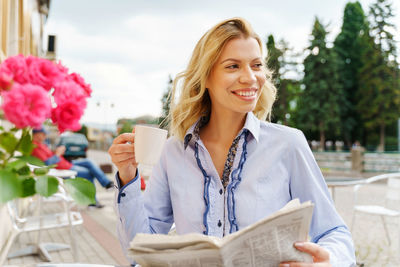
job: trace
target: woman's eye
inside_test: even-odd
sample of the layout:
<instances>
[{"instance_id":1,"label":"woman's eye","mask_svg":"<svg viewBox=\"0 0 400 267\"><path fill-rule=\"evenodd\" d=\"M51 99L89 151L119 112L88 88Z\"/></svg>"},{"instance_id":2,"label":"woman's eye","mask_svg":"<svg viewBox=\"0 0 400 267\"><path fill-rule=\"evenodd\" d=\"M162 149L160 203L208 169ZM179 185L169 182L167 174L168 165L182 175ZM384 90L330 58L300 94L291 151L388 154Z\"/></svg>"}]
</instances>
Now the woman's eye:
<instances>
[{"instance_id":1,"label":"woman's eye","mask_svg":"<svg viewBox=\"0 0 400 267\"><path fill-rule=\"evenodd\" d=\"M229 65L225 68L230 69L234 69L239 67L238 64L232 64L234 65Z\"/></svg>"},{"instance_id":2,"label":"woman's eye","mask_svg":"<svg viewBox=\"0 0 400 267\"><path fill-rule=\"evenodd\" d=\"M259 69L260 68L264 65L261 63L257 63L253 65L255 66L254 67Z\"/></svg>"}]
</instances>

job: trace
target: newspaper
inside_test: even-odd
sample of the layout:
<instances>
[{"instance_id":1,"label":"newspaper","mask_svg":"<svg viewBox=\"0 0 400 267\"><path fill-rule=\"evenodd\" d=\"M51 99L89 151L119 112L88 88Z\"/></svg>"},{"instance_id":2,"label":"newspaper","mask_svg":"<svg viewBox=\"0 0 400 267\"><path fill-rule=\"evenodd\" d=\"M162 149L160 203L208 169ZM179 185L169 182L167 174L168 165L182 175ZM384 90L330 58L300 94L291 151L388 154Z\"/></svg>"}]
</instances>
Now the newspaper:
<instances>
[{"instance_id":1,"label":"newspaper","mask_svg":"<svg viewBox=\"0 0 400 267\"><path fill-rule=\"evenodd\" d=\"M281 261L289 261L312 262L312 257L308 254L301 252L294 248L293 243L297 241L306 241L308 237L308 231L312 217L313 205L310 201L301 203L296 199L289 202L285 207L264 219L237 232L222 238L198 234L176 235L142 234L137 234L130 244L129 254L139 264L144 267L149 266L188 266L192 267L203 266L211 267L228 266L266 266L277 267Z\"/></svg>"}]
</instances>

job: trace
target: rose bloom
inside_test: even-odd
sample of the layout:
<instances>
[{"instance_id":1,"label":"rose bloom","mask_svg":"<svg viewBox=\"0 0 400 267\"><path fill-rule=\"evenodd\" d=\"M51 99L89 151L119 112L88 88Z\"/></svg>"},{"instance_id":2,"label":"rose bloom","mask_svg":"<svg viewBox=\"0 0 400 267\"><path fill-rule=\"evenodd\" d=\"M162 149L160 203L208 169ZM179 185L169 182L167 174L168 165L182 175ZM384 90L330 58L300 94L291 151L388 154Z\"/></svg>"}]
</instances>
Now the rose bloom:
<instances>
[{"instance_id":1,"label":"rose bloom","mask_svg":"<svg viewBox=\"0 0 400 267\"><path fill-rule=\"evenodd\" d=\"M84 108L75 102L73 101L65 101L64 103L56 107L52 112L51 116L53 123L57 124L60 132L61 133L67 130L78 131L81 127L79 120L83 114Z\"/></svg>"},{"instance_id":2,"label":"rose bloom","mask_svg":"<svg viewBox=\"0 0 400 267\"><path fill-rule=\"evenodd\" d=\"M62 65L61 61L57 61L59 62L55 64L59 71L66 76L68 75L68 68L63 65Z\"/></svg>"},{"instance_id":3,"label":"rose bloom","mask_svg":"<svg viewBox=\"0 0 400 267\"><path fill-rule=\"evenodd\" d=\"M79 74L75 73L72 73L67 77L72 80L84 89L84 93L85 92L87 97L89 97L91 94L92 90L90 84L86 84L84 80Z\"/></svg>"},{"instance_id":4,"label":"rose bloom","mask_svg":"<svg viewBox=\"0 0 400 267\"><path fill-rule=\"evenodd\" d=\"M0 65L0 91L2 90L6 90L10 89L11 86L13 81L13 76L12 72L5 67L6 66Z\"/></svg>"},{"instance_id":5,"label":"rose bloom","mask_svg":"<svg viewBox=\"0 0 400 267\"><path fill-rule=\"evenodd\" d=\"M29 126L35 128L40 127L45 120L50 116L51 108L51 101L45 90L39 86L30 84L22 84L14 83L11 89L2 93L3 101L1 108L3 109L6 119L13 123L18 128L24 128Z\"/></svg>"},{"instance_id":6,"label":"rose bloom","mask_svg":"<svg viewBox=\"0 0 400 267\"><path fill-rule=\"evenodd\" d=\"M2 68L6 68L12 75L12 79L16 82L21 84L26 83L29 81L28 70L28 68L25 57L22 55L18 55L16 56L10 57L3 61L1 65Z\"/></svg>"},{"instance_id":7,"label":"rose bloom","mask_svg":"<svg viewBox=\"0 0 400 267\"><path fill-rule=\"evenodd\" d=\"M66 74L59 69L54 63L48 60L32 56L28 56L26 60L28 65L29 71L29 77L30 83L42 86L45 90L49 91L54 85L66 78Z\"/></svg>"},{"instance_id":8,"label":"rose bloom","mask_svg":"<svg viewBox=\"0 0 400 267\"><path fill-rule=\"evenodd\" d=\"M68 79L66 79L56 84L54 94L53 92L54 99L57 104L58 105L62 105L64 102L73 101L77 103L83 110L86 106L86 94L83 88L73 81Z\"/></svg>"}]
</instances>

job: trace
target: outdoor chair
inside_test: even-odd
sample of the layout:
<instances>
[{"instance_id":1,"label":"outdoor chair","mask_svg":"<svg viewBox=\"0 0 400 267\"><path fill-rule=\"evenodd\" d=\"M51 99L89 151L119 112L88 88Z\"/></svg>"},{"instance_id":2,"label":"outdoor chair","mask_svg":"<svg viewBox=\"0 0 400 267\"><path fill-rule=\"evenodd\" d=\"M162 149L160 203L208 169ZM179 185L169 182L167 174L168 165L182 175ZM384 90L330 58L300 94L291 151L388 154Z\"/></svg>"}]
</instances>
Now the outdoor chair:
<instances>
[{"instance_id":1,"label":"outdoor chair","mask_svg":"<svg viewBox=\"0 0 400 267\"><path fill-rule=\"evenodd\" d=\"M71 211L71 207L73 203L72 198L68 196L62 184L62 179L59 178L60 185L59 188L59 192L49 198L44 198L37 195L33 203L36 205L35 210L36 214L30 214L19 209L20 205L19 204L20 201L26 201L26 199L16 199L7 203L8 213L10 217L12 228L11 232L5 245L1 250L0 259L0 266L3 265L7 257L11 258L28 255L37 254L45 261L52 261L49 252L59 250L71 248L74 260L78 262L78 256L75 239L74 226L83 224L83 220L81 214L76 211ZM41 243L41 232L45 230L60 228L69 227L71 245L56 243ZM26 232L33 232L37 232L36 240L33 244L15 252L9 253L10 248L20 234ZM43 214L43 205L47 202L60 202L62 205L62 210L55 213ZM25 207L23 208L27 209L30 207Z\"/></svg>"},{"instance_id":2,"label":"outdoor chair","mask_svg":"<svg viewBox=\"0 0 400 267\"><path fill-rule=\"evenodd\" d=\"M381 218L386 235L389 245L391 244L391 241L388 229L387 220L389 218L394 218L398 220L397 225L400 231L400 173L391 173L389 174L385 174L379 175L366 179L364 183L354 186L354 199L353 216L351 226L351 230L353 230L355 224L356 214L361 213L368 214L378 216ZM357 203L357 194L361 187L370 185L370 184L378 182L385 182L385 197L383 205L361 205ZM400 235L399 237L399 248L400 246ZM398 209L392 208L394 207Z\"/></svg>"}]
</instances>

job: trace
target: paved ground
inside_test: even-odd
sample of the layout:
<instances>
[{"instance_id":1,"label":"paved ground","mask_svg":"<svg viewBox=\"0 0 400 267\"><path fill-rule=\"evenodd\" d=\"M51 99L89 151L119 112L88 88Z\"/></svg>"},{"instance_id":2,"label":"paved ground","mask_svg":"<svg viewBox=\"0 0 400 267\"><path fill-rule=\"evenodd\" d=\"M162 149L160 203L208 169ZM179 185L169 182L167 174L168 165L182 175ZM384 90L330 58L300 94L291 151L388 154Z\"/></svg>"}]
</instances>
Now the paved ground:
<instances>
[{"instance_id":1,"label":"paved ground","mask_svg":"<svg viewBox=\"0 0 400 267\"><path fill-rule=\"evenodd\" d=\"M84 263L93 263L119 265L126 266L127 262L122 254L116 234L115 225L116 219L112 204L114 195L113 191L107 191L98 186L98 198L100 202L106 205L103 209L93 209L81 208L80 210L84 218L84 225L77 227L76 239L78 244L79 256L79 262ZM375 267L384 266L400 266L400 261L399 244L400 232L399 221L389 221L389 227L390 237L392 241L390 245L386 237L385 232L379 217L363 216L356 216L355 226L352 232L355 244L357 257L357 261L365 266L371 266ZM336 204L338 211L350 228L352 217L352 209L354 201L351 187L336 188ZM384 185L378 184L362 190L359 194L358 203L383 203L384 193ZM43 235L43 241L48 242L57 242L70 243L68 232L65 228L64 230L57 230L45 231ZM5 264L20 266L32 266L36 263L40 262L40 258L36 256L22 257L10 260ZM53 262L74 262L70 249L58 252L51 252ZM109 157L105 152L95 151L89 151L89 157L100 164L109 162ZM34 240L34 235L22 234L18 242L12 246L12 251L17 249ZM46 207L50 211L58 207L50 207ZM114 176L111 173L110 178Z\"/></svg>"}]
</instances>

